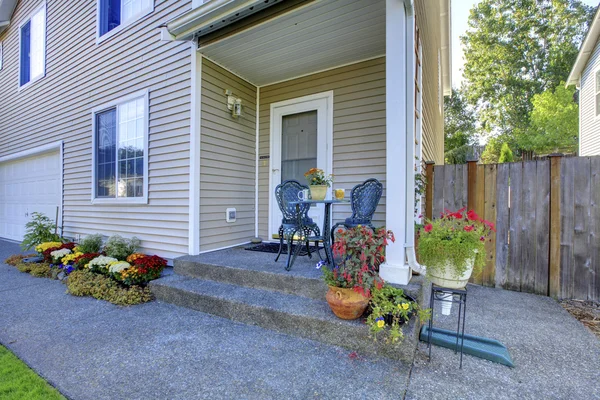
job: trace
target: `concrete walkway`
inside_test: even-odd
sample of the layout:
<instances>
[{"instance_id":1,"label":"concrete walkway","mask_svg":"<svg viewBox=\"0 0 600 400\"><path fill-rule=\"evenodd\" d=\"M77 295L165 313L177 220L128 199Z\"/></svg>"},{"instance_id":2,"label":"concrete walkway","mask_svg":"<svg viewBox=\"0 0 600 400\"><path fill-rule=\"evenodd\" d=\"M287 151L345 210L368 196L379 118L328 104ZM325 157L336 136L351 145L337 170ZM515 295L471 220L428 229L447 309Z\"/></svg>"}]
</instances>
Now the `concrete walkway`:
<instances>
[{"instance_id":1,"label":"concrete walkway","mask_svg":"<svg viewBox=\"0 0 600 400\"><path fill-rule=\"evenodd\" d=\"M384 359L351 356L348 350L286 335L166 304L156 302L125 308L89 298L78 298L66 294L64 285L57 281L32 277L0 262L0 341L68 397L74 399L151 399L238 398L253 399L277 398L398 399L404 396L411 399L502 398L545 398L584 399L600 398L600 342L552 299L519 293L476 287L469 288L469 307L467 311L467 333L497 338L507 344L516 365L514 369L465 355L463 370L458 370L458 359L451 350L434 347L432 363L427 363L424 346L417 354L414 367ZM19 252L17 245L0 240L0 260ZM452 319L440 320L440 324L450 324Z\"/></svg>"}]
</instances>

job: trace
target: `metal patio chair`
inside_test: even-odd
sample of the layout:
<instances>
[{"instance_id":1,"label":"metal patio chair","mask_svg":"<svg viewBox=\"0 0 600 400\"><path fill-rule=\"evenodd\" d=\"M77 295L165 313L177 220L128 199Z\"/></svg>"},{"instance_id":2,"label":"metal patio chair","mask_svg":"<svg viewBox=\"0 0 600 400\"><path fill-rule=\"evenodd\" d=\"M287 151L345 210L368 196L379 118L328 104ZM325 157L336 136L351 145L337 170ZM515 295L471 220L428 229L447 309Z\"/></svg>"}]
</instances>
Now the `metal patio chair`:
<instances>
[{"instance_id":1,"label":"metal patio chair","mask_svg":"<svg viewBox=\"0 0 600 400\"><path fill-rule=\"evenodd\" d=\"M317 253L321 259L321 255L318 251L318 243L320 239L316 238L320 236L320 230L318 225L307 215L311 205L305 204L300 205L299 210L302 223L300 223L297 206L288 204L293 201L298 201L298 193L304 189L309 189L308 186L300 184L297 180L286 180L277 186L275 190L275 196L280 210L283 216L282 222L279 228L279 232L280 244L277 256L275 260L277 262L282 252L284 239L287 243L288 255L288 269L290 260L292 246L295 234L300 234L305 240L308 256L312 258L309 245L309 237L311 237L311 233L317 249Z\"/></svg>"},{"instance_id":2,"label":"metal patio chair","mask_svg":"<svg viewBox=\"0 0 600 400\"><path fill-rule=\"evenodd\" d=\"M371 178L356 186L352 189L350 199L352 211L352 215L343 222L336 223L331 230L331 243L334 244L336 229L343 225L346 229L355 227L359 225L367 226L374 230L375 229L372 223L372 218L383 193L383 185L377 179Z\"/></svg>"}]
</instances>

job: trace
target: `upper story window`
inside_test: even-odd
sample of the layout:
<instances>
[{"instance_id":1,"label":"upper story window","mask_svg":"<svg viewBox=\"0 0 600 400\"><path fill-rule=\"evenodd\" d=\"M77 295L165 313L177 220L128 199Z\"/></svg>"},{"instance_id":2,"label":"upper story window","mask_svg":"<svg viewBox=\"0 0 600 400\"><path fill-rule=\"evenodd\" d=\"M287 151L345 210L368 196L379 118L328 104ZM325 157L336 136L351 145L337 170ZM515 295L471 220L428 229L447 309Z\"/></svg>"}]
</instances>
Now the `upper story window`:
<instances>
[{"instance_id":1,"label":"upper story window","mask_svg":"<svg viewBox=\"0 0 600 400\"><path fill-rule=\"evenodd\" d=\"M114 32L118 30L117 28L125 26L147 14L153 11L154 4L154 0L98 0L98 36L101 37L110 32Z\"/></svg>"},{"instance_id":2,"label":"upper story window","mask_svg":"<svg viewBox=\"0 0 600 400\"><path fill-rule=\"evenodd\" d=\"M600 117L600 69L598 69L595 73L595 115L596 117Z\"/></svg>"},{"instance_id":3,"label":"upper story window","mask_svg":"<svg viewBox=\"0 0 600 400\"><path fill-rule=\"evenodd\" d=\"M40 7L36 9L30 17L20 25L20 87L38 79L45 75L46 36L46 5L44 2Z\"/></svg>"},{"instance_id":4,"label":"upper story window","mask_svg":"<svg viewBox=\"0 0 600 400\"><path fill-rule=\"evenodd\" d=\"M147 174L148 106L148 92L144 91L96 109L93 113L94 141L93 168L95 172L93 186L93 202L110 202L147 203L147 186L148 178Z\"/></svg>"}]
</instances>

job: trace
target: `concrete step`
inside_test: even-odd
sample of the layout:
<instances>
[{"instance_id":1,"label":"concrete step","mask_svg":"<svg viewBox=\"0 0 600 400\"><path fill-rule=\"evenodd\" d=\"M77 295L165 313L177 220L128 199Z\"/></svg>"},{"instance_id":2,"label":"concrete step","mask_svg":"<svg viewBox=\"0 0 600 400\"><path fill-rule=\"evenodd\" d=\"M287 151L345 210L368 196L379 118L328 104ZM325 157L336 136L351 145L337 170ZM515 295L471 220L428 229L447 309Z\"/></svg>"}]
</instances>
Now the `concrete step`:
<instances>
[{"instance_id":1,"label":"concrete step","mask_svg":"<svg viewBox=\"0 0 600 400\"><path fill-rule=\"evenodd\" d=\"M414 319L404 327L405 340L402 344L392 347L375 342L369 336L369 330L362 319L351 321L341 320L332 313L324 298L325 289L320 292L320 299L224 282L220 280L211 280L176 274L151 282L150 287L155 296L159 300L248 324L256 325L279 332L307 338L333 345L341 346L361 354L378 355L411 362L418 342L419 326ZM222 271L221 278L232 271ZM234 276L240 271L233 271Z\"/></svg>"}]
</instances>

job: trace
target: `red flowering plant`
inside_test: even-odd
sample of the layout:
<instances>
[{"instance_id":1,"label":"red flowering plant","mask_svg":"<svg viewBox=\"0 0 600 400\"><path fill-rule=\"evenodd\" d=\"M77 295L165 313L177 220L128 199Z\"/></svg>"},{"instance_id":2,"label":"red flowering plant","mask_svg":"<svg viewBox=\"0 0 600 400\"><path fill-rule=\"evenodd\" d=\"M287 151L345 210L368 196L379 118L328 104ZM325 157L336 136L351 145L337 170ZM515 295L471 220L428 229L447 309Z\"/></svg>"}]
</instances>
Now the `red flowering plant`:
<instances>
[{"instance_id":1,"label":"red flowering plant","mask_svg":"<svg viewBox=\"0 0 600 400\"><path fill-rule=\"evenodd\" d=\"M395 240L392 232L383 228L372 229L368 227L360 225L346 230L340 228L336 234L336 240L333 246L333 252L338 261L332 270L323 266L324 279L327 285L335 287L350 288L368 298L371 297L371 293L374 288L382 288L384 283L378 273L379 266L385 259L384 251L387 244ZM321 268L321 262L318 267Z\"/></svg>"},{"instance_id":2,"label":"red flowering plant","mask_svg":"<svg viewBox=\"0 0 600 400\"><path fill-rule=\"evenodd\" d=\"M426 265L428 274L437 271L444 271L447 266L453 266L452 275L458 278L469 268L469 261L474 258L474 272L479 272L485 263L486 256L485 249L485 242L487 238L495 228L493 223L485 220L471 210L465 213L466 207L454 212L447 210L437 219L427 221L419 233L419 245L417 249L420 263Z\"/></svg>"},{"instance_id":3,"label":"red flowering plant","mask_svg":"<svg viewBox=\"0 0 600 400\"><path fill-rule=\"evenodd\" d=\"M137 253L135 253L127 257L127 261L131 266L118 271L111 275L117 280L128 286L137 285L145 285L150 281L159 278L163 270L167 264L167 260L155 255L150 256Z\"/></svg>"}]
</instances>

